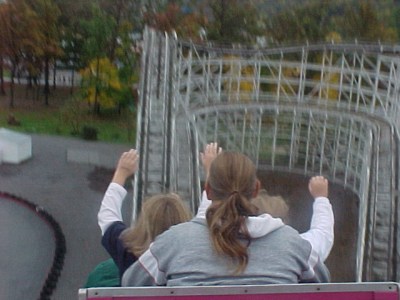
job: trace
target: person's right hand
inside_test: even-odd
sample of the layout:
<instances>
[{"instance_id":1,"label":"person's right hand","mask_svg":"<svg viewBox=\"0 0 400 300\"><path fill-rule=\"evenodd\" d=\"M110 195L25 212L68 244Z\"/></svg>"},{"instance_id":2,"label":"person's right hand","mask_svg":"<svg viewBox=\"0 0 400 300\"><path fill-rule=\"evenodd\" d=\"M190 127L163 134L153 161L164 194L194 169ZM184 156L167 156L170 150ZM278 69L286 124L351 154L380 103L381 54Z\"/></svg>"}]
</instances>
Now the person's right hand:
<instances>
[{"instance_id":1,"label":"person's right hand","mask_svg":"<svg viewBox=\"0 0 400 300\"><path fill-rule=\"evenodd\" d=\"M218 147L218 143L214 142L216 143L211 143L207 144L204 150L204 152L200 152L200 155L203 166L206 174L208 174L212 162L217 156L217 155L221 153L222 152L222 148L220 147Z\"/></svg>"},{"instance_id":2,"label":"person's right hand","mask_svg":"<svg viewBox=\"0 0 400 300\"><path fill-rule=\"evenodd\" d=\"M137 151L138 150L132 149L127 152L124 152L121 156L119 160L115 171L114 176L112 181L117 183L121 185L123 185L128 177L132 175L138 170L139 155Z\"/></svg>"},{"instance_id":3,"label":"person's right hand","mask_svg":"<svg viewBox=\"0 0 400 300\"><path fill-rule=\"evenodd\" d=\"M328 180L322 176L315 176L310 179L308 187L311 194L314 198L321 197L328 197Z\"/></svg>"}]
</instances>

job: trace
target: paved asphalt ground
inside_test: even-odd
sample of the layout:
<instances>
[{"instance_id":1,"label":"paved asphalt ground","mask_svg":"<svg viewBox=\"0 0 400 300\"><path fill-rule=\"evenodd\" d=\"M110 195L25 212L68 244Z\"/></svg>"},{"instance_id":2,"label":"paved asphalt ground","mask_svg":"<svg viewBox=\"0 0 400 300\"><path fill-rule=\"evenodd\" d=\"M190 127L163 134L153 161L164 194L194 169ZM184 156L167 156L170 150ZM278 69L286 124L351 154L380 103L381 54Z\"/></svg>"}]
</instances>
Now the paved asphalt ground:
<instances>
[{"instance_id":1,"label":"paved asphalt ground","mask_svg":"<svg viewBox=\"0 0 400 300\"><path fill-rule=\"evenodd\" d=\"M113 144L85 141L78 139L46 136L40 135L32 135L32 158L19 164L0 164L0 191L12 194L41 206L51 214L60 225L66 238L67 250L63 269L52 299L56 300L77 299L78 289L84 285L88 274L97 264L108 257L100 242L101 234L97 224L97 213L104 193L112 176L114 167L121 153L129 149L130 145ZM27 264L37 264L37 271L52 262L53 254L45 258L30 257L30 253L49 252L54 246L54 240L46 233L36 242L32 241L27 247L38 247L29 251L13 246L14 236L23 236L27 234L24 230L30 226L40 231L44 230L29 213L21 213L17 208L15 218L8 216L17 224L25 223L29 226L12 226L13 228L0 228L0 236L10 236L6 241L11 252L6 252L14 257L5 257L4 252L0 257L0 277L20 278L13 282L13 288L17 289L29 284L36 287L38 282L44 280L37 274L33 274L20 263L16 265L15 261L27 262ZM130 218L132 193L130 189L125 206L125 218L128 223ZM39 298L37 292L23 296L24 300L35 300ZM15 299L5 299L0 289L0 299L11 300Z\"/></svg>"},{"instance_id":2,"label":"paved asphalt ground","mask_svg":"<svg viewBox=\"0 0 400 300\"><path fill-rule=\"evenodd\" d=\"M0 243L0 299L25 299L26 295L39 294L45 281L52 264L50 258L54 256L55 248L55 243L50 243L54 239L51 227L39 217L37 213L24 202L18 201L8 195L0 194L0 240L5 242ZM22 271L30 277L23 275ZM21 285L21 279L25 280ZM36 278L32 281L30 278ZM31 299L32 295L27 298Z\"/></svg>"}]
</instances>

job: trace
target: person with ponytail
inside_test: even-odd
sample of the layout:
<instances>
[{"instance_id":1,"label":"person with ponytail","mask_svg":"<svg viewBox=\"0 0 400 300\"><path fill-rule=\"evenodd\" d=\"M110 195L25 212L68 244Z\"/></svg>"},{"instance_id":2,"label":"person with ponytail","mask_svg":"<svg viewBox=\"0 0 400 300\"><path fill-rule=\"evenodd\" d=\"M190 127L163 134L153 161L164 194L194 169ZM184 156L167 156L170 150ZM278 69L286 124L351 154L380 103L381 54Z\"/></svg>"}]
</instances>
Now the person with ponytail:
<instances>
[{"instance_id":1,"label":"person with ponytail","mask_svg":"<svg viewBox=\"0 0 400 300\"><path fill-rule=\"evenodd\" d=\"M146 252L123 274L122 286L152 286L156 285L179 286L284 284L303 282L321 282L329 278L323 264L324 259L321 255L326 249L321 250L321 240L326 240L328 247L333 235L333 219L328 198L328 181L321 176L311 178L309 184L310 193L321 205L306 238L302 236L293 228L284 224L280 218L274 218L268 214L257 215L257 209L250 200L257 196L260 186L254 163L246 155L235 152L219 152L209 166L205 187L207 199L211 199L211 206L201 204L199 211L195 218L188 222L173 226L168 230L157 237Z\"/></svg>"}]
</instances>

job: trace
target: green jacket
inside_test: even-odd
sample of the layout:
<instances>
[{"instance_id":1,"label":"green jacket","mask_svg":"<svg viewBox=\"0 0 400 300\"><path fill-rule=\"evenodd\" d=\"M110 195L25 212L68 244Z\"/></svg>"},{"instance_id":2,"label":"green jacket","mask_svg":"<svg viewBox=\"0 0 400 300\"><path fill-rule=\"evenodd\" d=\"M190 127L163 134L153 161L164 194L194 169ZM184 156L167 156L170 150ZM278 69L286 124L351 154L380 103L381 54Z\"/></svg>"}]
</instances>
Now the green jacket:
<instances>
[{"instance_id":1,"label":"green jacket","mask_svg":"<svg viewBox=\"0 0 400 300\"><path fill-rule=\"evenodd\" d=\"M109 259L98 264L95 268L89 275L85 284L85 288L98 287L116 287L120 286L119 270L118 269L112 258Z\"/></svg>"}]
</instances>

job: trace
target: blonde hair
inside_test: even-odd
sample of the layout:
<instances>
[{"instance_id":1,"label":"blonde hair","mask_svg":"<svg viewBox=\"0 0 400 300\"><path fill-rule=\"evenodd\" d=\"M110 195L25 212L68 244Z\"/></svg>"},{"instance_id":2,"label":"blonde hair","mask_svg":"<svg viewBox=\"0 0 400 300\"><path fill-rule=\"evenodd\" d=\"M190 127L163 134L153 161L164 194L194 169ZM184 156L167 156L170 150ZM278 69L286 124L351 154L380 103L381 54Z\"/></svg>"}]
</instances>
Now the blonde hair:
<instances>
[{"instance_id":1,"label":"blonde hair","mask_svg":"<svg viewBox=\"0 0 400 300\"><path fill-rule=\"evenodd\" d=\"M258 196L252 199L252 203L258 208L258 213L262 214L267 213L276 218L281 218L286 224L288 217L289 207L284 199L280 196L273 196L269 195L265 189L259 190Z\"/></svg>"},{"instance_id":2,"label":"blonde hair","mask_svg":"<svg viewBox=\"0 0 400 300\"><path fill-rule=\"evenodd\" d=\"M246 217L256 214L257 209L250 201L257 187L257 181L255 165L248 157L240 153L230 152L223 152L215 158L210 167L207 183L212 201L212 203L207 211L206 216L212 243L217 253L230 257L237 266L235 273L242 273L246 267L249 259L247 249L251 242L251 238L246 225Z\"/></svg>"},{"instance_id":3,"label":"blonde hair","mask_svg":"<svg viewBox=\"0 0 400 300\"><path fill-rule=\"evenodd\" d=\"M141 212L135 225L125 230L122 235L122 240L131 253L138 257L147 250L151 242L159 235L174 225L191 220L192 215L182 200L177 194L170 193L168 194L159 194L151 197L144 201L141 210Z\"/></svg>"}]
</instances>

